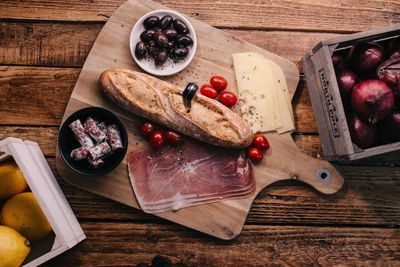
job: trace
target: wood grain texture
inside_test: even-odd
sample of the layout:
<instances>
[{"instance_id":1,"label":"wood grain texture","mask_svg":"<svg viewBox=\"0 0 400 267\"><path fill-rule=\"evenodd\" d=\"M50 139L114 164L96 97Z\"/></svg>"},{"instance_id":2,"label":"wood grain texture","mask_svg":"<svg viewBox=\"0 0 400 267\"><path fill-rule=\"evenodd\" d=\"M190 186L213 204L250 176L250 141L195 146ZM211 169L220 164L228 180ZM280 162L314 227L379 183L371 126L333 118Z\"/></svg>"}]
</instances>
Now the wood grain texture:
<instances>
[{"instance_id":1,"label":"wood grain texture","mask_svg":"<svg viewBox=\"0 0 400 267\"><path fill-rule=\"evenodd\" d=\"M0 124L17 125L60 125L61 119L72 91L74 85L78 77L80 69L44 68L0 66Z\"/></svg>"},{"instance_id":2,"label":"wood grain texture","mask_svg":"<svg viewBox=\"0 0 400 267\"><path fill-rule=\"evenodd\" d=\"M343 190L334 196L323 196L295 181L285 181L274 184L262 191L255 201L247 219L244 231L237 241L221 242L177 225L171 225L161 219L69 185L57 175L54 157L48 160L75 212L81 221L89 239L45 266L133 266L141 260L149 261L157 253L165 254L181 266L296 265L310 266L314 265L397 266L399 258L399 183L400 171L398 167L387 167L399 165L400 153L392 154L351 163L359 166L340 165L340 169L347 179ZM5 0L0 5L0 19L42 19L48 21L0 21L0 65L64 66L77 68L73 69L30 67L0 67L0 139L6 136L17 136L38 141L47 156L53 157L57 130L68 99L83 63L98 33L108 18L124 0L65 1L61 0L42 1L36 0L25 1ZM176 1L167 0L158 2L220 27L236 27L224 30L294 62L298 65L299 58L320 40L338 36L324 31L335 32L351 32L399 22L398 10L399 2L376 1L248 1L244 4L240 1ZM309 101L306 85L300 85L294 101L297 131L308 133L317 133ZM318 135L295 135L296 144L309 155L318 156L321 152ZM323 225L344 225L339 228L318 226ZM393 227L397 229L377 229L368 227ZM251 7L256 6L261 10L253 13ZM303 227L306 223L313 227ZM299 226L286 226L292 223Z\"/></svg>"},{"instance_id":3,"label":"wood grain texture","mask_svg":"<svg viewBox=\"0 0 400 267\"><path fill-rule=\"evenodd\" d=\"M49 262L46 266L133 266L142 261L149 262L157 254L165 255L177 266L296 266L328 266L345 264L349 266L395 266L400 264L400 245L398 241L400 237L400 229L388 229L332 227L280 226L263 226L247 225L240 237L233 241L226 242L208 238L203 235L176 225L172 226L167 225L120 223L105 223L83 222L82 225L87 237L86 241L78 245L66 254Z\"/></svg>"},{"instance_id":4,"label":"wood grain texture","mask_svg":"<svg viewBox=\"0 0 400 267\"><path fill-rule=\"evenodd\" d=\"M104 24L103 22L86 24L88 23L21 22L0 22L0 64L21 65L55 66L82 67L85 60L97 36ZM300 67L300 58L320 41L340 36L339 34L274 31L236 30L225 29L225 31L235 36L243 39L280 56L288 59L296 63Z\"/></svg>"},{"instance_id":5,"label":"wood grain texture","mask_svg":"<svg viewBox=\"0 0 400 267\"><path fill-rule=\"evenodd\" d=\"M232 28L282 29L316 31L347 32L359 31L400 22L399 9L400 11L400 3L393 1L389 2L380 0L356 1L338 1L330 0L321 2L316 0L308 1L304 0L298 1L293 0L287 1L249 1L245 2L238 0L230 1L226 0L210 2L206 0L185 1L181 0L160 0L156 2L196 18L214 26ZM28 2L23 1L3 0L0 12L0 18L15 19L71 20L76 21L106 21L112 14L125 0L109 1L105 0L85 1L73 0L66 3L62 0L45 1L41 0L32 0Z\"/></svg>"},{"instance_id":6,"label":"wood grain texture","mask_svg":"<svg viewBox=\"0 0 400 267\"><path fill-rule=\"evenodd\" d=\"M91 48L98 33L104 24L51 23L7 22L0 22L0 64L22 65L55 66L82 66Z\"/></svg>"}]
</instances>

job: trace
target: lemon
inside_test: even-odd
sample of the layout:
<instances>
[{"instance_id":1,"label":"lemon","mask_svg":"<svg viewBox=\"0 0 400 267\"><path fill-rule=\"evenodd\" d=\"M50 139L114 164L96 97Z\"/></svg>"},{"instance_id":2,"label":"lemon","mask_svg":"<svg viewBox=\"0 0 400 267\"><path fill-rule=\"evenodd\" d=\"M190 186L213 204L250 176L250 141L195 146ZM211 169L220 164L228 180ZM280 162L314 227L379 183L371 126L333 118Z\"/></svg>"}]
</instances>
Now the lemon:
<instances>
[{"instance_id":1,"label":"lemon","mask_svg":"<svg viewBox=\"0 0 400 267\"><path fill-rule=\"evenodd\" d=\"M16 267L21 266L23 262L27 256L30 252L31 248L28 240L13 229L5 226L0 226L0 267Z\"/></svg>"},{"instance_id":2,"label":"lemon","mask_svg":"<svg viewBox=\"0 0 400 267\"><path fill-rule=\"evenodd\" d=\"M24 236L31 242L37 241L45 237L51 233L52 229L39 205L32 192L26 192L14 196L5 203L2 209L2 221L5 226L8 226L16 230Z\"/></svg>"},{"instance_id":3,"label":"lemon","mask_svg":"<svg viewBox=\"0 0 400 267\"><path fill-rule=\"evenodd\" d=\"M14 195L22 192L26 190L27 184L22 173L19 169L17 165L14 161L9 161L0 163L0 199L6 199Z\"/></svg>"}]
</instances>

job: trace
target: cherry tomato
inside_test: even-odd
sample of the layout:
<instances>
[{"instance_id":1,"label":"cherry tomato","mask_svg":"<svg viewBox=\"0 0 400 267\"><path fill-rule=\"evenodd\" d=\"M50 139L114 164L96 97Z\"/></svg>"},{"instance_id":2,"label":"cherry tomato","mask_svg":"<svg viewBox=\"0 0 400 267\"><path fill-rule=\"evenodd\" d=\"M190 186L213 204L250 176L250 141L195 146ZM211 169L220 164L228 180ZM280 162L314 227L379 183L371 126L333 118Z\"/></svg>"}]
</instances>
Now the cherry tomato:
<instances>
[{"instance_id":1,"label":"cherry tomato","mask_svg":"<svg viewBox=\"0 0 400 267\"><path fill-rule=\"evenodd\" d=\"M210 82L213 87L219 91L222 91L226 89L228 84L227 80L220 76L212 76L210 80Z\"/></svg>"},{"instance_id":2,"label":"cherry tomato","mask_svg":"<svg viewBox=\"0 0 400 267\"><path fill-rule=\"evenodd\" d=\"M223 104L228 107L230 107L234 106L237 102L237 97L234 93L230 92L222 92L219 96L219 101Z\"/></svg>"},{"instance_id":3,"label":"cherry tomato","mask_svg":"<svg viewBox=\"0 0 400 267\"><path fill-rule=\"evenodd\" d=\"M179 134L175 132L168 130L165 134L165 138L168 143L175 144L181 143L183 140L182 136Z\"/></svg>"},{"instance_id":4,"label":"cherry tomato","mask_svg":"<svg viewBox=\"0 0 400 267\"><path fill-rule=\"evenodd\" d=\"M164 144L165 142L165 134L161 131L154 131L150 136L150 140L152 147L156 149L160 149Z\"/></svg>"},{"instance_id":5,"label":"cherry tomato","mask_svg":"<svg viewBox=\"0 0 400 267\"><path fill-rule=\"evenodd\" d=\"M260 134L255 134L253 138L253 146L260 149L267 150L268 150L270 146L268 141L266 137L264 135Z\"/></svg>"},{"instance_id":6,"label":"cherry tomato","mask_svg":"<svg viewBox=\"0 0 400 267\"><path fill-rule=\"evenodd\" d=\"M249 149L248 154L249 158L253 161L256 162L260 162L263 158L263 154L262 150L258 148L253 147Z\"/></svg>"},{"instance_id":7,"label":"cherry tomato","mask_svg":"<svg viewBox=\"0 0 400 267\"><path fill-rule=\"evenodd\" d=\"M211 86L209 85L203 85L200 90L201 94L208 97L213 99L217 97L218 95L218 91Z\"/></svg>"},{"instance_id":8,"label":"cherry tomato","mask_svg":"<svg viewBox=\"0 0 400 267\"><path fill-rule=\"evenodd\" d=\"M151 135L154 131L154 125L151 123L144 123L140 128L140 132L143 136L147 136L146 137Z\"/></svg>"}]
</instances>

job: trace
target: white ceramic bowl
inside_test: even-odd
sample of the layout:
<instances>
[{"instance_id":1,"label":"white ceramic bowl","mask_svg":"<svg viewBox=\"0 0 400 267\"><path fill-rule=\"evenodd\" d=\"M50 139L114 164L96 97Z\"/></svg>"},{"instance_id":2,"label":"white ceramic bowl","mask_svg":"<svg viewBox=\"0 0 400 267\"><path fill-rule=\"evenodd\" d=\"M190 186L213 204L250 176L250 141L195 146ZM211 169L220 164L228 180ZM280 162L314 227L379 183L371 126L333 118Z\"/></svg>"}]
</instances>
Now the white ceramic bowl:
<instances>
[{"instance_id":1,"label":"white ceramic bowl","mask_svg":"<svg viewBox=\"0 0 400 267\"><path fill-rule=\"evenodd\" d=\"M177 73L181 71L187 67L191 62L195 54L197 46L197 40L196 35L194 29L188 20L181 14L175 11L169 10L156 10L148 13L141 17L136 23L133 28L131 32L130 39L130 48L131 54L133 58L140 68L149 73L158 76L169 76ZM136 57L135 53L135 49L136 45L140 40L140 35L145 29L143 25L143 21L148 17L153 15L161 18L166 15L171 15L174 19L177 18L182 20L186 24L189 29L190 33L188 35L193 39L193 45L189 48L189 53L186 58L175 63L170 59L165 62L163 66L156 66L154 62L154 58L145 58L140 60Z\"/></svg>"}]
</instances>

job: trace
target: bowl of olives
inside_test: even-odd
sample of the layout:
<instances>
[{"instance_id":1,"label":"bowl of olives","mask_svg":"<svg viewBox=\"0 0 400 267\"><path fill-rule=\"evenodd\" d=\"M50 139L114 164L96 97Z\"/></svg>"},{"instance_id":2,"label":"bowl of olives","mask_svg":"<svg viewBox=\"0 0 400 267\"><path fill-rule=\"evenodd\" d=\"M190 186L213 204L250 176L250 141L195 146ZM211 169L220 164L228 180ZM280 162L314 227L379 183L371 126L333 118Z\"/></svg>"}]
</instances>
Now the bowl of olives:
<instances>
[{"instance_id":1,"label":"bowl of olives","mask_svg":"<svg viewBox=\"0 0 400 267\"><path fill-rule=\"evenodd\" d=\"M158 76L167 76L175 74L181 71L189 65L193 58L197 47L197 41L194 29L188 20L181 14L177 12L169 10L156 10L146 14L139 19L134 26L131 32L130 39L130 50L133 58L140 68L149 73Z\"/></svg>"}]
</instances>

